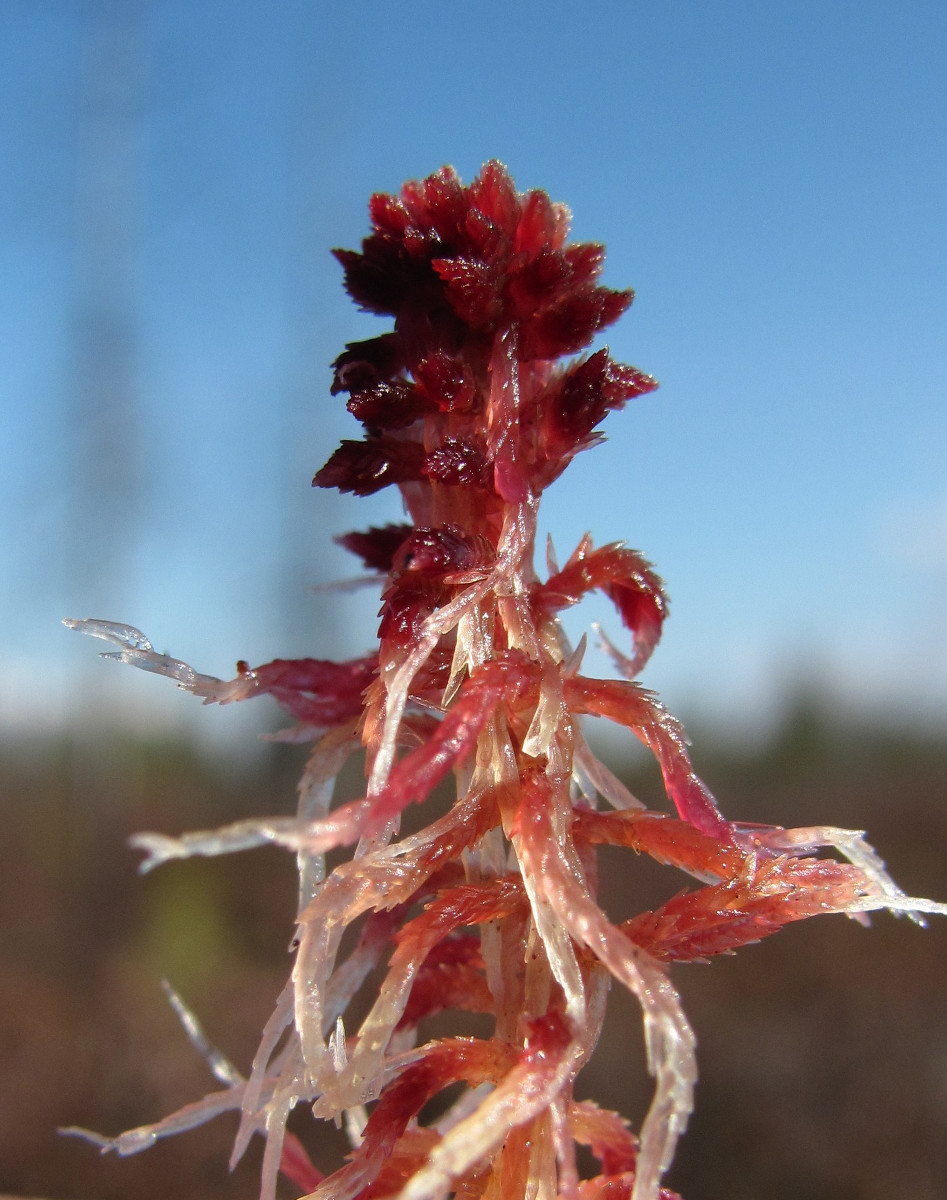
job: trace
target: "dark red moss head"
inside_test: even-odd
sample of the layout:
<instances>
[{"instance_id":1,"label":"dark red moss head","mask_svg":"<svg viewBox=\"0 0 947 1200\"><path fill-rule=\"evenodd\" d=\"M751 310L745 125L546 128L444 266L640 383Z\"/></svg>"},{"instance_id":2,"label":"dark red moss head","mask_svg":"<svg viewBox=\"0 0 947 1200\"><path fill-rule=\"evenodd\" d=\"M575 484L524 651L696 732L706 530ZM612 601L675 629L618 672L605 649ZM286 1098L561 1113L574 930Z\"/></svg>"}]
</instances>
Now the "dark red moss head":
<instances>
[{"instance_id":1,"label":"dark red moss head","mask_svg":"<svg viewBox=\"0 0 947 1200\"><path fill-rule=\"evenodd\" d=\"M604 349L563 369L555 365L559 357L580 353L630 305L634 292L599 285L605 250L598 244L568 244L569 211L538 190L518 194L506 169L493 160L468 187L447 166L424 180L407 183L398 195L376 194L369 203L373 229L358 251L336 250L350 296L366 311L394 317L394 331L350 346L336 361L332 393L348 392L348 408L364 426L364 441L345 441L315 477L314 484L366 495L393 483L413 486L408 507L424 509L424 489L466 488L483 493L482 503L489 509L489 495L506 500L540 494L578 451L596 441L596 429L608 411L657 386L644 372L613 362ZM503 395L512 381L516 396Z\"/></svg>"},{"instance_id":2,"label":"dark red moss head","mask_svg":"<svg viewBox=\"0 0 947 1200\"><path fill-rule=\"evenodd\" d=\"M374 232L362 242L362 251L335 250L345 272L345 286L356 303L366 311L395 317L397 331L409 350L459 349L474 331L488 337L515 323L523 329L522 359L553 358L580 351L600 329L614 321L631 303L632 291L615 292L595 284L604 262L604 248L595 244L566 246L570 213L540 190L518 195L505 168L493 160L467 188L448 166L422 181L406 183L398 196L377 193L369 203Z\"/></svg>"}]
</instances>

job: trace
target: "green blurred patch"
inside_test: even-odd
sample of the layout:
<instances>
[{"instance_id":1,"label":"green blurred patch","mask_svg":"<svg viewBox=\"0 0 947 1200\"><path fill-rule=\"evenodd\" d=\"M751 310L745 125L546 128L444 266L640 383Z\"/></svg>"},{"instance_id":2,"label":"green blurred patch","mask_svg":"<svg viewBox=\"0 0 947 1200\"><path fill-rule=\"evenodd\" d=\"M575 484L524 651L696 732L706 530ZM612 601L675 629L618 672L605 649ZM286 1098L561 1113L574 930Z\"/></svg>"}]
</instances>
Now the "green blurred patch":
<instances>
[{"instance_id":1,"label":"green blurred patch","mask_svg":"<svg viewBox=\"0 0 947 1200\"><path fill-rule=\"evenodd\" d=\"M205 865L200 863L184 863L156 873L142 884L146 897L139 941L139 951L143 966L152 976L169 978L175 988L194 996L198 995L211 977L228 964L232 954L233 938L218 873L193 868Z\"/></svg>"}]
</instances>

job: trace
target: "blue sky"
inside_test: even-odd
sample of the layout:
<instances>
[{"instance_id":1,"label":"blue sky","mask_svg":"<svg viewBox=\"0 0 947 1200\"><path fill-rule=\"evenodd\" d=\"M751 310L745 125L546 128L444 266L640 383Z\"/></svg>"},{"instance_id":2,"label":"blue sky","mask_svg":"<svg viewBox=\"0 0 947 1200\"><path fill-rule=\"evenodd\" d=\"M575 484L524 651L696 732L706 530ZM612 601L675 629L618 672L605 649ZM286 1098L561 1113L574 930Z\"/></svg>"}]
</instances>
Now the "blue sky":
<instances>
[{"instance_id":1,"label":"blue sky","mask_svg":"<svg viewBox=\"0 0 947 1200\"><path fill-rule=\"evenodd\" d=\"M129 721L197 722L226 736L234 715L201 713L161 681L92 664L96 647L59 628L61 615L124 619L200 670L228 676L237 657L357 654L371 643L375 597L312 592L311 584L352 574L358 564L331 545L331 535L399 515L394 492L362 502L311 490L310 477L354 424L328 390L329 364L345 343L378 327L348 302L329 248L355 245L367 231L367 197L450 162L468 180L490 156L506 161L521 188L542 187L573 208L575 237L607 243L606 283L637 288L636 305L607 339L614 355L658 376L662 389L609 419L607 444L588 453L547 496L544 521L563 557L588 527L599 542L622 538L656 563L672 594L672 618L644 680L680 711L740 729L768 718L787 694L807 688L835 703L943 724L947 706L947 15L941 3L498 3L202 3L18 3L10 5L0 56L0 152L8 168L0 199L0 318L3 322L0 639L4 726L52 725L77 711L111 707ZM77 383L84 320L102 291L126 337L130 399L98 442L82 412L99 393ZM102 62L128 87L117 118L119 176L90 192L90 126L107 101ZM94 241L113 235L122 252L111 275ZM108 13L117 14L117 49L102 38ZM571 628L609 615L590 603Z\"/></svg>"}]
</instances>

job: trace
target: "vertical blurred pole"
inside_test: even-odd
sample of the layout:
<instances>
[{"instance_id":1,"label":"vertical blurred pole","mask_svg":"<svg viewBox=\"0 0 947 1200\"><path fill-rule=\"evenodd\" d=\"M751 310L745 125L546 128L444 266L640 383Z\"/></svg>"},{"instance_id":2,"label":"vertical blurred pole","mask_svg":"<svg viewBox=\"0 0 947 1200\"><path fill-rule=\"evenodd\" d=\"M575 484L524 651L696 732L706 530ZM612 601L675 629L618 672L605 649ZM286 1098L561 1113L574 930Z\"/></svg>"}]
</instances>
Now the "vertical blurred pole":
<instances>
[{"instance_id":1,"label":"vertical blurred pole","mask_svg":"<svg viewBox=\"0 0 947 1200\"><path fill-rule=\"evenodd\" d=\"M72 612L80 616L112 617L129 612L133 580L129 552L140 515L141 454L139 440L137 359L139 210L142 196L142 130L143 22L148 13L144 0L85 0L80 37L76 168L73 374L69 439L73 454L70 476L64 483L70 500L67 570ZM104 802L127 791L127 781L108 738L108 721L129 714L118 671L103 680L116 701L99 706L91 699L104 688L100 662L86 654L75 681L75 702L70 706L74 735L66 745L65 789L59 823L61 964L64 970L81 972L94 956L93 927L72 901L86 873L95 872L96 830Z\"/></svg>"},{"instance_id":2,"label":"vertical blurred pole","mask_svg":"<svg viewBox=\"0 0 947 1200\"><path fill-rule=\"evenodd\" d=\"M138 219L142 196L142 23L145 10L141 0L86 0L81 54L76 187L73 426L71 439L75 457L71 483L72 555L71 572L77 603L82 601L83 615L109 616L124 611L132 589L127 555L139 516L141 453L138 438L137 326L138 322Z\"/></svg>"},{"instance_id":3,"label":"vertical blurred pole","mask_svg":"<svg viewBox=\"0 0 947 1200\"><path fill-rule=\"evenodd\" d=\"M338 658L340 637L345 641L335 597L314 595L313 586L333 578L319 558L318 545L334 514L336 494L312 489L310 480L329 453L324 439L319 441L319 413L328 399L327 325L319 297L325 271L330 261L320 218L326 202L326 170L331 161L331 132L326 126L333 116L323 101L324 86L319 73L321 22L319 6L301 6L296 13L297 26L288 67L293 82L287 139L285 273L286 319L286 397L283 453L284 475L277 485L281 489L283 566L280 576L280 609L284 625L285 653Z\"/></svg>"}]
</instances>

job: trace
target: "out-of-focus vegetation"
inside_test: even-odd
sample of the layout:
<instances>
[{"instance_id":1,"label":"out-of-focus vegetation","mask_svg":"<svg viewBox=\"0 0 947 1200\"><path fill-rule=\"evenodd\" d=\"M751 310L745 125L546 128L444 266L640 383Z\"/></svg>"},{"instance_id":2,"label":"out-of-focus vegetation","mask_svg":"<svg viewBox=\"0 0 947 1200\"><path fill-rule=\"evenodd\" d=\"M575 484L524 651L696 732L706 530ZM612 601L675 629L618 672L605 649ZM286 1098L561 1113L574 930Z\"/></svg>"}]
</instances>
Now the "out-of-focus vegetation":
<instances>
[{"instance_id":1,"label":"out-of-focus vegetation","mask_svg":"<svg viewBox=\"0 0 947 1200\"><path fill-rule=\"evenodd\" d=\"M172 864L142 879L126 838L141 828L177 832L252 815L291 811L305 750L277 745L250 762L224 765L185 745L64 740L7 747L0 755L3 831L0 936L0 1192L65 1200L251 1199L257 1192L256 1161L252 1156L229 1178L225 1166L236 1121L225 1119L128 1160L99 1156L91 1146L57 1135L57 1126L78 1124L110 1134L160 1117L216 1086L165 1002L159 980L167 978L199 1015L210 1038L245 1072L290 964L287 951L295 905L295 863L280 851ZM668 1181L691 1200L941 1200L947 1189L947 922L923 930L881 914L870 931L840 917L802 923L734 957L677 969L676 977L698 1036L701 1074L696 1111ZM947 899L947 741L846 724L801 704L766 745L736 751L695 735L694 759L730 818L795 825L825 823L866 829L905 890ZM649 1100L636 1012L615 990L605 1039L579 1090L638 1119ZM645 859L607 851L602 862L602 901L618 920L658 903L687 881ZM659 781L635 760L615 765L643 799L663 808ZM340 1141L327 1129L324 1153L337 1158ZM317 1163L323 1148L306 1137Z\"/></svg>"}]
</instances>

